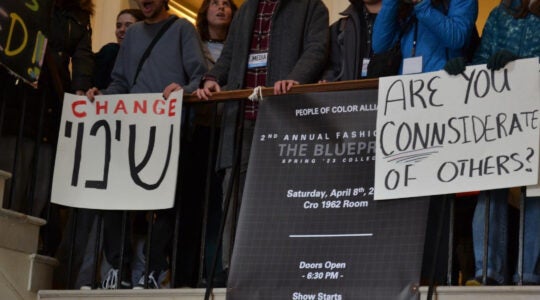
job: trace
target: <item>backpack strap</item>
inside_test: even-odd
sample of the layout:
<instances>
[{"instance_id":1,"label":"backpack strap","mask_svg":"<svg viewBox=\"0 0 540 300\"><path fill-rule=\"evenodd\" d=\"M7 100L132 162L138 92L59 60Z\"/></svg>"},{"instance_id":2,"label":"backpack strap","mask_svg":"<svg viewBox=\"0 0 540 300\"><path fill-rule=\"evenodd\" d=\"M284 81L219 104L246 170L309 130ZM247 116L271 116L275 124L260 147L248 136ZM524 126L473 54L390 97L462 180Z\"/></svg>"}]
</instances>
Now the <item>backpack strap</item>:
<instances>
[{"instance_id":1,"label":"backpack strap","mask_svg":"<svg viewBox=\"0 0 540 300\"><path fill-rule=\"evenodd\" d=\"M160 39L162 36L169 28L178 18L177 16L173 15L160 29L156 35L146 49L139 62L133 81L133 85L135 85L139 74L141 70L144 63L149 56L152 50L155 45Z\"/></svg>"}]
</instances>

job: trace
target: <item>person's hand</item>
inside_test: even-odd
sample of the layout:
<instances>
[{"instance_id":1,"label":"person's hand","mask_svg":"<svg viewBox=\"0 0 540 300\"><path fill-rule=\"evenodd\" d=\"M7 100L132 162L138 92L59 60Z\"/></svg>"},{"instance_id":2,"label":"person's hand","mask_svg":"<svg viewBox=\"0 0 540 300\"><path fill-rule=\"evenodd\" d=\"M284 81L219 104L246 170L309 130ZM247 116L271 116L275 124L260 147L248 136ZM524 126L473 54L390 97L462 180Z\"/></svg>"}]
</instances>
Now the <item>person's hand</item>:
<instances>
[{"instance_id":1,"label":"person's hand","mask_svg":"<svg viewBox=\"0 0 540 300\"><path fill-rule=\"evenodd\" d=\"M322 79L317 82L320 84L327 83L327 80L323 79Z\"/></svg>"},{"instance_id":2,"label":"person's hand","mask_svg":"<svg viewBox=\"0 0 540 300\"><path fill-rule=\"evenodd\" d=\"M207 100L212 96L212 92L220 92L221 90L219 85L216 81L212 80L206 80L203 85L203 87L196 90L196 94L199 99L202 100Z\"/></svg>"},{"instance_id":3,"label":"person's hand","mask_svg":"<svg viewBox=\"0 0 540 300\"><path fill-rule=\"evenodd\" d=\"M450 75L457 75L461 73L465 70L466 65L464 57L458 57L448 60L444 67L444 70Z\"/></svg>"},{"instance_id":4,"label":"person's hand","mask_svg":"<svg viewBox=\"0 0 540 300\"><path fill-rule=\"evenodd\" d=\"M86 95L86 92L82 90L77 90L75 93L76 95L81 96Z\"/></svg>"},{"instance_id":5,"label":"person's hand","mask_svg":"<svg viewBox=\"0 0 540 300\"><path fill-rule=\"evenodd\" d=\"M97 87L91 87L86 93L87 98L93 103L96 95L102 95L102 94Z\"/></svg>"},{"instance_id":6,"label":"person's hand","mask_svg":"<svg viewBox=\"0 0 540 300\"><path fill-rule=\"evenodd\" d=\"M488 59L487 66L488 69L498 70L502 68L507 64L512 61L517 60L518 56L511 52L507 50L501 50L496 52Z\"/></svg>"},{"instance_id":7,"label":"person's hand","mask_svg":"<svg viewBox=\"0 0 540 300\"><path fill-rule=\"evenodd\" d=\"M165 100L168 99L171 93L179 90L182 89L182 86L177 83L171 83L163 90L163 94L162 95Z\"/></svg>"},{"instance_id":8,"label":"person's hand","mask_svg":"<svg viewBox=\"0 0 540 300\"><path fill-rule=\"evenodd\" d=\"M298 85L299 83L298 81L292 80L281 80L274 83L274 95L278 95L287 93L291 89L293 85Z\"/></svg>"}]
</instances>

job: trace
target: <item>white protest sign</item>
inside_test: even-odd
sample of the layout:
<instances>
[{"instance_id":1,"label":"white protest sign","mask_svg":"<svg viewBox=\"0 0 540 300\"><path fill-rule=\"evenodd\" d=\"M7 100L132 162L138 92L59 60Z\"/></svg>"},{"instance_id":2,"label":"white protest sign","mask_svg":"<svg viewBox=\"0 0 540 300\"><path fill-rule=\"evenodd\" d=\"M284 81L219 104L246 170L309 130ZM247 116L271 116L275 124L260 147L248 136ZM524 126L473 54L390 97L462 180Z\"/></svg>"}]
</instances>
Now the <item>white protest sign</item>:
<instances>
[{"instance_id":1,"label":"white protest sign","mask_svg":"<svg viewBox=\"0 0 540 300\"><path fill-rule=\"evenodd\" d=\"M538 70L538 58L515 61L500 71L491 71L482 66L468 67L462 75L450 76L444 71L412 75L380 78L379 84L375 184L375 199L389 199L442 194L537 184L538 172L540 86L540 74Z\"/></svg>"},{"instance_id":2,"label":"white protest sign","mask_svg":"<svg viewBox=\"0 0 540 300\"><path fill-rule=\"evenodd\" d=\"M64 99L52 188L51 202L63 205L82 208L136 210L161 209L173 207L177 178L180 141L180 131L182 96L182 91L172 93L168 100L163 99L161 94L134 94L97 96L93 104L84 96L65 94Z\"/></svg>"}]
</instances>

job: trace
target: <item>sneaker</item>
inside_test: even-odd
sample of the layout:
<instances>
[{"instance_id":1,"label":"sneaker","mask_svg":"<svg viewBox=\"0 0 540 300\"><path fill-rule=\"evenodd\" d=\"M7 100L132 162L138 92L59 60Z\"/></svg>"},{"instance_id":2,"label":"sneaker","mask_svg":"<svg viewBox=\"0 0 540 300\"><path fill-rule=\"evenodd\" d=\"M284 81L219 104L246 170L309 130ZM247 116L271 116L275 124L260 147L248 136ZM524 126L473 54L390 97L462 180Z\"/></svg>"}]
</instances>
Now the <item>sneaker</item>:
<instances>
[{"instance_id":1,"label":"sneaker","mask_svg":"<svg viewBox=\"0 0 540 300\"><path fill-rule=\"evenodd\" d=\"M127 281L123 280L121 282L119 287L118 284L118 274L119 270L114 268L111 268L108 272L105 278L102 282L101 287L103 289L124 289L131 288L131 283Z\"/></svg>"},{"instance_id":2,"label":"sneaker","mask_svg":"<svg viewBox=\"0 0 540 300\"><path fill-rule=\"evenodd\" d=\"M465 285L468 286L479 286L484 285L481 278L474 278L476 279L468 280L467 280ZM493 279L488 277L486 285L490 286L499 285L501 284L497 282L497 281Z\"/></svg>"},{"instance_id":3,"label":"sneaker","mask_svg":"<svg viewBox=\"0 0 540 300\"><path fill-rule=\"evenodd\" d=\"M91 290L92 288L90 284L87 284L80 286L80 290Z\"/></svg>"},{"instance_id":4,"label":"sneaker","mask_svg":"<svg viewBox=\"0 0 540 300\"><path fill-rule=\"evenodd\" d=\"M481 286L482 284L481 282L475 279L469 279L471 280L467 280L465 284L467 286Z\"/></svg>"},{"instance_id":5,"label":"sneaker","mask_svg":"<svg viewBox=\"0 0 540 300\"><path fill-rule=\"evenodd\" d=\"M148 289L159 289L161 280L160 279L165 272L163 272L151 271L147 278L147 280L145 275L141 276L138 282L133 288L134 289L144 289L145 287L145 281L146 279L148 285Z\"/></svg>"}]
</instances>

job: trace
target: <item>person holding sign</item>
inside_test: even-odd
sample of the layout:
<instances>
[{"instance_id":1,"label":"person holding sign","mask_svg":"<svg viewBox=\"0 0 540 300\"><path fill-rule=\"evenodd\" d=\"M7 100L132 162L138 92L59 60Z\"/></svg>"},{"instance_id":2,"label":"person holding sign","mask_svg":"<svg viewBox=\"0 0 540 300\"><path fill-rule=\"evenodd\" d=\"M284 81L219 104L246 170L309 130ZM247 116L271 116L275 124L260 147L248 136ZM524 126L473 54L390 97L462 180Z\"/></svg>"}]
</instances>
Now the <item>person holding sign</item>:
<instances>
[{"instance_id":1,"label":"person holding sign","mask_svg":"<svg viewBox=\"0 0 540 300\"><path fill-rule=\"evenodd\" d=\"M503 0L490 14L484 28L480 45L473 59L472 64L487 64L488 69L498 70L505 67L507 63L519 58L540 57L540 0ZM513 268L508 265L508 249L510 244L508 238L509 225L508 223L509 209L508 205L509 189L481 191L475 211L473 222L473 241L475 257L476 279L468 284L481 284L483 275L484 243L485 234L484 230L486 202L489 198L489 224L487 270L487 284L507 284ZM523 284L540 284L540 197L528 197L525 201L524 221ZM450 75L457 75L465 71L465 59L457 58L448 62L445 69ZM519 282L518 275L514 275L513 282Z\"/></svg>"},{"instance_id":2,"label":"person holding sign","mask_svg":"<svg viewBox=\"0 0 540 300\"><path fill-rule=\"evenodd\" d=\"M89 89L86 94L92 102L96 94L153 93L162 92L165 99L173 92L181 89L189 93L195 90L202 76L207 70L207 66L201 46L201 41L193 25L185 19L180 19L168 13L168 0L138 0L137 2L145 17L145 21L133 24L127 32L120 48L112 74L112 81L106 89L100 90L96 87ZM154 232L150 249L150 265L148 274L143 274L134 288L142 288L147 284L149 288L159 288L160 278L168 268L166 249L172 238L172 218L174 214L173 210L157 211L149 220L154 222ZM121 226L110 226L117 229L120 237Z\"/></svg>"},{"instance_id":3,"label":"person holding sign","mask_svg":"<svg viewBox=\"0 0 540 300\"><path fill-rule=\"evenodd\" d=\"M306 0L302 1L282 0L247 0L239 10L231 25L228 37L221 55L212 70L206 74L197 93L199 99L207 99L212 96L212 92L220 92L222 87L226 90L264 86L273 86L275 95L283 94L290 90L293 85L318 82L327 59L328 37L328 10L320 0ZM224 185L225 192L231 180L233 160L235 149L236 122L238 112L242 109L246 120L244 124L242 145L240 192L243 187L259 103L251 102L244 108L239 107L239 102L227 102L223 112L222 129L218 162L218 168L226 170ZM232 237L223 237L224 268L228 268ZM226 234L231 234L233 221L229 217Z\"/></svg>"},{"instance_id":4,"label":"person holding sign","mask_svg":"<svg viewBox=\"0 0 540 300\"><path fill-rule=\"evenodd\" d=\"M138 9L124 9L118 13L116 20L115 34L117 42L104 45L95 55L95 68L93 78L94 85L99 88L106 88L111 81L111 74L120 46L125 36L127 28L133 24L144 19L142 11ZM92 270L95 266L94 257L96 238L95 227L92 227L97 215L97 210L79 209L77 216L77 240L82 241L82 244L75 243L79 249L75 250L75 262L78 262L77 252L83 252L82 260L75 284L75 288L90 289L93 280L92 275ZM104 232L104 255L109 263L118 267L120 254L120 241L116 235L118 230L111 230L105 227ZM121 283L117 280L118 274L110 274L105 278L110 278L102 283L101 288L106 289L116 288ZM122 219L122 213L117 211L105 211L103 214L105 224L108 225L113 219ZM126 245L126 252L130 252L130 245ZM125 286L131 286L128 281L124 281ZM114 268L108 271L114 273ZM124 270L128 271L127 265ZM128 264L130 261L124 260Z\"/></svg>"},{"instance_id":5,"label":"person holding sign","mask_svg":"<svg viewBox=\"0 0 540 300\"><path fill-rule=\"evenodd\" d=\"M462 50L467 47L474 28L478 12L478 5L477 0L383 0L382 7L375 22L373 36L373 50L378 54L388 51L396 45L400 45L403 59L398 74L410 74L442 70L447 60L454 57L463 56Z\"/></svg>"}]
</instances>

